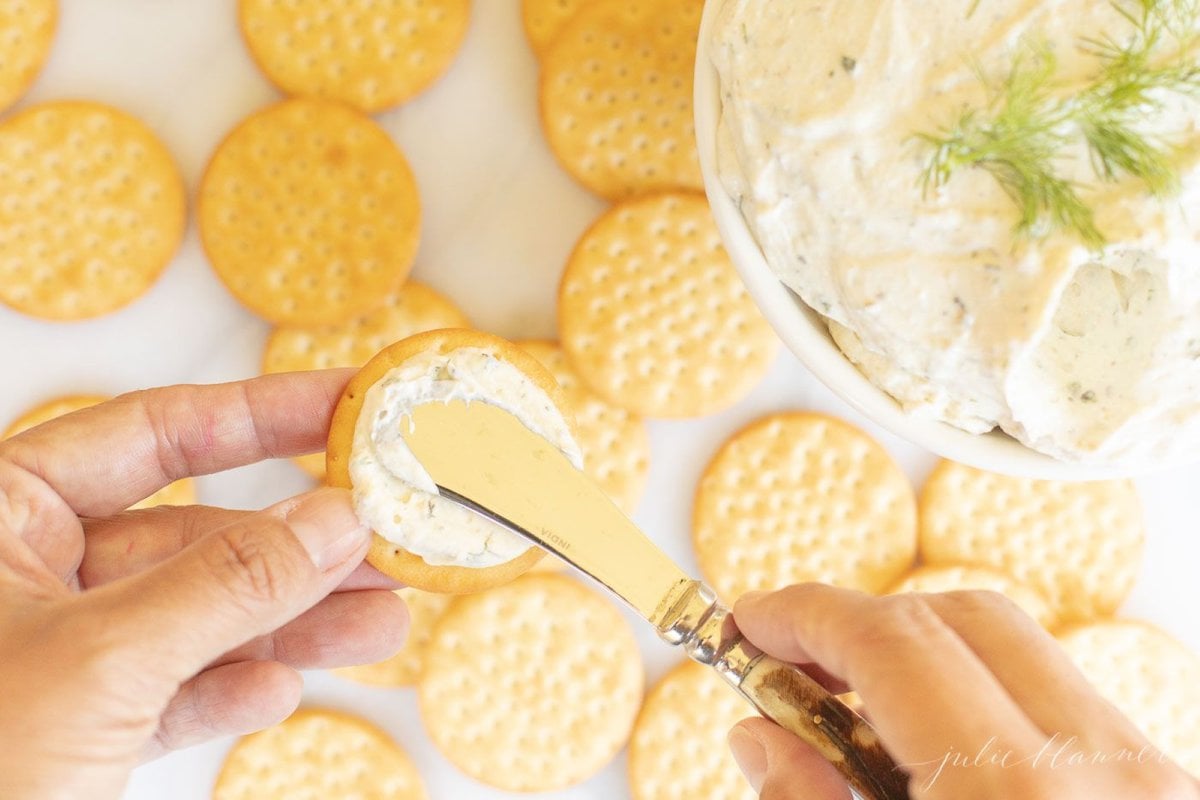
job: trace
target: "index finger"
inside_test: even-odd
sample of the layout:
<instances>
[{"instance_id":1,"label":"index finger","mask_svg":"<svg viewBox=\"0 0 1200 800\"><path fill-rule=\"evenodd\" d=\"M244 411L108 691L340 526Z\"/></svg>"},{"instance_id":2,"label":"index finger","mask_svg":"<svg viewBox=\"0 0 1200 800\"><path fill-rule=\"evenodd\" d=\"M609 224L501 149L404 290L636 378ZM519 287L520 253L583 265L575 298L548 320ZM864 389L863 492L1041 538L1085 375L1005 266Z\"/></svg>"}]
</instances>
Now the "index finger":
<instances>
[{"instance_id":1,"label":"index finger","mask_svg":"<svg viewBox=\"0 0 1200 800\"><path fill-rule=\"evenodd\" d=\"M0 456L44 480L81 516L106 516L119 512L179 478L212 473L271 458L301 455L323 449L334 405L355 370L341 369L313 372L279 374L219 385L182 385L134 392L42 424L0 444Z\"/></svg>"}]
</instances>

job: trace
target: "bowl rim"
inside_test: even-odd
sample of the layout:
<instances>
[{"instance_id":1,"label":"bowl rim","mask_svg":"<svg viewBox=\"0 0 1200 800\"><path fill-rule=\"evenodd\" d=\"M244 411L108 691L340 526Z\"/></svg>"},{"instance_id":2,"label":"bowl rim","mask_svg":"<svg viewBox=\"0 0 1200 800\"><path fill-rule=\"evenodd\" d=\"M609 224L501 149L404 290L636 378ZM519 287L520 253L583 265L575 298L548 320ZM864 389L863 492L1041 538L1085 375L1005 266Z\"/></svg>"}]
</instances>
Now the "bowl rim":
<instances>
[{"instance_id":1,"label":"bowl rim","mask_svg":"<svg viewBox=\"0 0 1200 800\"><path fill-rule=\"evenodd\" d=\"M1064 480L1094 480L1130 477L1172 465L1140 465L1126 466L1062 461L1032 449L1000 430L984 434L973 434L943 422L921 418L904 411L896 400L866 378L835 344L820 316L775 276L743 216L721 182L717 170L717 129L721 106L718 75L710 57L710 35L716 14L726 0L706 0L700 29L695 68L694 105L696 138L704 186L724 245L756 305L785 344L814 377L855 410L893 434L943 457L977 468L1024 478Z\"/></svg>"}]
</instances>

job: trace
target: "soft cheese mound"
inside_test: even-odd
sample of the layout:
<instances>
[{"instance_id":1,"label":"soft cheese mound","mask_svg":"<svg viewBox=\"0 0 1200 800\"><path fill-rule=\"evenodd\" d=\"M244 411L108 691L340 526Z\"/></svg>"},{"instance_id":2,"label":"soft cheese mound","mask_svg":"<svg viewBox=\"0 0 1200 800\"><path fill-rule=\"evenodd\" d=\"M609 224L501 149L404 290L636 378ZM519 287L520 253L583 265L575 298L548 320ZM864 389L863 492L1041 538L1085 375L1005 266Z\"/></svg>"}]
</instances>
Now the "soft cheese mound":
<instances>
[{"instance_id":1,"label":"soft cheese mound","mask_svg":"<svg viewBox=\"0 0 1200 800\"><path fill-rule=\"evenodd\" d=\"M431 564L483 568L507 562L523 554L531 545L527 540L438 495L436 485L401 437L408 413L421 404L459 400L490 403L512 414L533 432L551 442L577 466L582 467L582 457L568 424L549 396L515 366L479 348L460 348L445 354L429 352L413 357L390 370L368 390L356 424L349 467L356 513L378 534Z\"/></svg>"},{"instance_id":2,"label":"soft cheese mound","mask_svg":"<svg viewBox=\"0 0 1200 800\"><path fill-rule=\"evenodd\" d=\"M828 320L835 341L866 376L910 410L979 433L999 427L1031 447L1064 460L1135 465L1200 451L1200 145L1198 100L1164 93L1164 109L1147 120L1147 133L1179 146L1182 191L1166 200L1151 198L1140 181L1097 182L1084 147L1059 164L1067 176L1078 181L1109 243L1097 254L1065 234L1030 240L1014 236L1018 208L984 169L962 168L940 189L923 193L920 179L930 151L913 136L951 124L965 107L984 108L988 96L977 74L1005 76L1024 42L1045 40L1054 49L1065 85L1095 75L1097 60L1080 46L1084 38L1127 33L1129 26L1108 3L1091 0L1002 0L930 2L926 0L726 0L715 21L711 44L722 97L718 163L721 176L779 279Z\"/></svg>"}]
</instances>

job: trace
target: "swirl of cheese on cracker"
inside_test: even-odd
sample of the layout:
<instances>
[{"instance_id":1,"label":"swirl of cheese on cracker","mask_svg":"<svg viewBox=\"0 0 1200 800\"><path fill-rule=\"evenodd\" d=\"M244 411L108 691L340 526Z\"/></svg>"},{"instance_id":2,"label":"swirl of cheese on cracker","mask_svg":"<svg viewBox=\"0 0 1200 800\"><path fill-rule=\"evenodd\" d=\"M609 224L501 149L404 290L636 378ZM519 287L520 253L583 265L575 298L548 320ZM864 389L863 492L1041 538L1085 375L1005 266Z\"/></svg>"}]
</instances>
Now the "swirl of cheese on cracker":
<instances>
[{"instance_id":1,"label":"swirl of cheese on cracker","mask_svg":"<svg viewBox=\"0 0 1200 800\"><path fill-rule=\"evenodd\" d=\"M507 411L537 435L550 441L581 469L583 457L566 420L551 398L517 367L479 348L460 348L444 354L433 352L420 353L390 370L367 391L355 429L349 466L355 507L359 517L379 535L434 566L490 567L512 560L530 549L529 541L438 495L436 484L401 438L406 418L414 408L425 403L461 401L488 403Z\"/></svg>"}]
</instances>

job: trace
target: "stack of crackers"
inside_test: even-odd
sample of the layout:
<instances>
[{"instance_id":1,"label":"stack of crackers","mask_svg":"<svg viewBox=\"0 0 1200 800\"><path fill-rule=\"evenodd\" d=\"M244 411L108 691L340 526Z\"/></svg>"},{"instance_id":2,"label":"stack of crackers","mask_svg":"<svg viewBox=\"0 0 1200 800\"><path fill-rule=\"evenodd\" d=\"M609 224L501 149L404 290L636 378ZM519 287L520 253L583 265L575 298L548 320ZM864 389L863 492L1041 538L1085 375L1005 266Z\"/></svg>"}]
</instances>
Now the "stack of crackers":
<instances>
[{"instance_id":1,"label":"stack of crackers","mask_svg":"<svg viewBox=\"0 0 1200 800\"><path fill-rule=\"evenodd\" d=\"M713 456L695 492L692 545L705 578L730 603L743 593L817 580L874 593L986 589L1008 595L1060 639L1091 680L1181 764L1200 773L1200 717L1200 660L1159 630L1114 616L1136 579L1144 533L1137 498L1130 482L1071 484L1010 479L947 462L937 467L919 496L881 445L842 420L796 410L770 415L737 432ZM646 418L690 418L725 410L746 396L766 373L780 345L748 296L725 254L702 191L692 120L692 67L703 0L522 0L525 28L540 65L540 107L546 142L566 172L612 205L584 234L565 263L559 291L559 340L521 343L551 371L568 395L589 474L631 515L643 492L651 458ZM263 72L287 97L237 124L215 151L193 200L201 237L213 270L235 298L272 326L261 364L264 372L361 366L382 347L421 331L471 325L452 300L409 278L420 237L421 199L405 155L371 117L428 89L451 63L469 23L469 0L431 0L371 5L369 14L331 0L240 0L237 13L247 47ZM452 599L404 588L413 619L409 643L395 659L338 673L389 692L415 686L427 731L447 758L473 779L510 791L548 791L584 782L628 745L630 787L635 798L752 797L724 745L724 732L750 709L707 669L682 663L645 694L642 659L628 625L608 599L551 566L494 590ZM50 102L0 119L0 302L39 319L69 321L115 312L148 290L169 263L184 233L187 201L179 172L167 150L143 124L117 109L86 102ZM398 746L372 724L337 711L305 709L278 727L239 741L217 780L214 797L426 796L419 773ZM0 30L20 31L0 63L0 114L27 89L50 50L58 11L54 0L0 0ZM5 434L104 399L69 396L35 410ZM191 485L151 502L192 503ZM297 460L316 479L325 475L320 455Z\"/></svg>"}]
</instances>

